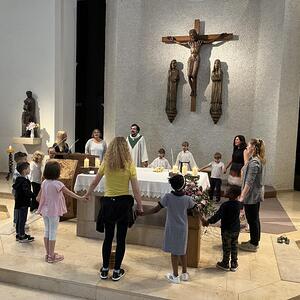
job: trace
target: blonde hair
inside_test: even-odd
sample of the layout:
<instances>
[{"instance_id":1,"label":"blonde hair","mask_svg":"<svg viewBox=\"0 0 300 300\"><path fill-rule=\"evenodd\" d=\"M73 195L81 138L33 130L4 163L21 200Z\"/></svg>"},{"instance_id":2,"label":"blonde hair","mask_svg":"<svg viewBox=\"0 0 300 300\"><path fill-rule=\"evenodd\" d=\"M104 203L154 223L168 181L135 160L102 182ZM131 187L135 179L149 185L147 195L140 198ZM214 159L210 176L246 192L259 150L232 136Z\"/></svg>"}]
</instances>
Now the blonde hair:
<instances>
[{"instance_id":1,"label":"blonde hair","mask_svg":"<svg viewBox=\"0 0 300 300\"><path fill-rule=\"evenodd\" d=\"M104 158L104 162L106 167L109 171L124 169L133 162L132 161L132 160L127 143L124 137L115 137L111 142L108 147L107 151Z\"/></svg>"},{"instance_id":2,"label":"blonde hair","mask_svg":"<svg viewBox=\"0 0 300 300\"><path fill-rule=\"evenodd\" d=\"M261 139L251 139L249 143L254 146L255 151L254 152L253 157L258 157L260 160L262 164L264 164L266 163L265 152L265 144L263 140Z\"/></svg>"},{"instance_id":3,"label":"blonde hair","mask_svg":"<svg viewBox=\"0 0 300 300\"><path fill-rule=\"evenodd\" d=\"M56 138L56 143L60 143L67 135L67 132L62 130L58 130L60 131L57 131ZM63 141L62 143L64 143Z\"/></svg>"},{"instance_id":4,"label":"blonde hair","mask_svg":"<svg viewBox=\"0 0 300 300\"><path fill-rule=\"evenodd\" d=\"M41 163L41 161L42 161L44 157L44 153L40 151L36 151L33 153L32 160L33 161L37 163L39 162L39 158Z\"/></svg>"}]
</instances>

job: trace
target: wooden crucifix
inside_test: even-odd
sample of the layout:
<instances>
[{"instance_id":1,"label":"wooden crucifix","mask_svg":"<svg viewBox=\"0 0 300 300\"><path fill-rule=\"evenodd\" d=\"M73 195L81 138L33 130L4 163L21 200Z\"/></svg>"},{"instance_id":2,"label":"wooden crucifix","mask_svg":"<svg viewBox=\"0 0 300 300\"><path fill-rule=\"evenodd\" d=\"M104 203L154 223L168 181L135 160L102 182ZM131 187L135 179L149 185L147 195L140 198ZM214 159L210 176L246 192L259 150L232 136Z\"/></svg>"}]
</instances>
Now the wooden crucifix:
<instances>
[{"instance_id":1,"label":"wooden crucifix","mask_svg":"<svg viewBox=\"0 0 300 300\"><path fill-rule=\"evenodd\" d=\"M200 35L200 20L196 19L194 23L194 29L191 29L188 36L172 36L162 37L162 42L169 44L173 44L174 43L190 48L191 53L188 62L188 69L187 71L188 79L191 89L191 111L194 112L196 111L197 82L197 76L200 63L200 49L202 44L208 44L212 43L216 41L227 41L233 39L233 34L231 33L214 34L206 35Z\"/></svg>"}]
</instances>

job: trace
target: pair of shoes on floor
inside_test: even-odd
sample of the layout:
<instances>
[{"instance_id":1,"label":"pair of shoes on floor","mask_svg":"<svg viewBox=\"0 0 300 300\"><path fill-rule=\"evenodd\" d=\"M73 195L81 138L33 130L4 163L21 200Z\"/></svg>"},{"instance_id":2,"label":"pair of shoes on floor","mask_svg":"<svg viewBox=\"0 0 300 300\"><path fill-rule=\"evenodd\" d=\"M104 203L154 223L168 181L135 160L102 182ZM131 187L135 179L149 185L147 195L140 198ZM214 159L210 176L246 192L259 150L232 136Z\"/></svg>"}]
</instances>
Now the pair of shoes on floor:
<instances>
[{"instance_id":1,"label":"pair of shoes on floor","mask_svg":"<svg viewBox=\"0 0 300 300\"><path fill-rule=\"evenodd\" d=\"M241 243L239 246L239 249L244 251L253 252L257 252L257 251L259 247L254 245L249 242L251 241L249 241L245 243Z\"/></svg>"},{"instance_id":2,"label":"pair of shoes on floor","mask_svg":"<svg viewBox=\"0 0 300 300\"><path fill-rule=\"evenodd\" d=\"M281 236L277 238L277 243L279 243L284 244L282 243L289 244L290 242L290 240L285 236Z\"/></svg>"},{"instance_id":3,"label":"pair of shoes on floor","mask_svg":"<svg viewBox=\"0 0 300 300\"><path fill-rule=\"evenodd\" d=\"M59 253L53 253L55 254L51 257L52 256L48 255L47 260L48 263L55 263L63 260L64 258L64 256L62 255L57 254ZM45 258L46 260L46 257Z\"/></svg>"},{"instance_id":4,"label":"pair of shoes on floor","mask_svg":"<svg viewBox=\"0 0 300 300\"><path fill-rule=\"evenodd\" d=\"M17 241L17 236L18 236L18 241L21 243L27 243L32 242L34 241L34 237L33 237L29 235L25 234L23 237L17 235L16 234L16 239Z\"/></svg>"},{"instance_id":5,"label":"pair of shoes on floor","mask_svg":"<svg viewBox=\"0 0 300 300\"><path fill-rule=\"evenodd\" d=\"M223 261L220 262L217 262L216 267L222 270L226 271L230 271L234 272L238 269L238 265L237 261L231 261L231 264L229 268L229 263L226 263Z\"/></svg>"},{"instance_id":6,"label":"pair of shoes on floor","mask_svg":"<svg viewBox=\"0 0 300 300\"><path fill-rule=\"evenodd\" d=\"M176 284L180 284L180 276L174 276L173 274L169 273L168 274L167 272L166 277L168 280L169 281ZM186 272L185 274L187 274Z\"/></svg>"},{"instance_id":7,"label":"pair of shoes on floor","mask_svg":"<svg viewBox=\"0 0 300 300\"><path fill-rule=\"evenodd\" d=\"M125 273L124 269L121 269L117 270L113 270L113 272L112 277L111 277L113 281L119 281L125 274ZM102 267L100 270L100 278L105 280L106 279L108 278L109 270L108 268L106 269Z\"/></svg>"}]
</instances>

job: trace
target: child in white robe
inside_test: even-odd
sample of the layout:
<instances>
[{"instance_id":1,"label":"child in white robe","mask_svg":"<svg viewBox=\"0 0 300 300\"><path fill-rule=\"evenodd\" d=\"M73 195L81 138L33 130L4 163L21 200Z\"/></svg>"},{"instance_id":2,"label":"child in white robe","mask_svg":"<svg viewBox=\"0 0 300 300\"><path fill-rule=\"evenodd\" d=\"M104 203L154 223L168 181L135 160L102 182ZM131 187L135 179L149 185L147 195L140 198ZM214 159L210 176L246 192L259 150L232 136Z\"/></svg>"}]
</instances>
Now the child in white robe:
<instances>
[{"instance_id":1,"label":"child in white robe","mask_svg":"<svg viewBox=\"0 0 300 300\"><path fill-rule=\"evenodd\" d=\"M153 161L149 166L151 168L163 167L165 169L171 169L171 167L168 161L165 157L165 150L162 148L158 150L158 157L155 159Z\"/></svg>"},{"instance_id":2,"label":"child in white robe","mask_svg":"<svg viewBox=\"0 0 300 300\"><path fill-rule=\"evenodd\" d=\"M176 165L179 169L181 173L182 171L182 166L185 165L186 165L188 170L191 171L194 167L198 168L193 156L193 155L189 150L189 143L186 141L182 143L182 151L180 152L179 153L176 160Z\"/></svg>"}]
</instances>

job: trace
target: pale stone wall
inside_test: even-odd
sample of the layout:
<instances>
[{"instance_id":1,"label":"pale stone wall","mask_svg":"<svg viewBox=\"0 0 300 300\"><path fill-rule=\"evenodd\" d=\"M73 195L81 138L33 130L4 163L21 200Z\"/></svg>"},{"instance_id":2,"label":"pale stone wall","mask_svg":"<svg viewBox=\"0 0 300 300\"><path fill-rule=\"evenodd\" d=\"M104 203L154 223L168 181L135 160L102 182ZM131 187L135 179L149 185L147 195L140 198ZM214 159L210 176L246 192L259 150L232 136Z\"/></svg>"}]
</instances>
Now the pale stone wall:
<instances>
[{"instance_id":1,"label":"pale stone wall","mask_svg":"<svg viewBox=\"0 0 300 300\"><path fill-rule=\"evenodd\" d=\"M176 153L180 150L181 141L188 140L199 167L210 161L215 150L223 153L223 159L226 163L231 157L233 136L243 133L247 138L260 136L267 141L267 154L269 159L267 182L275 184L279 188L293 188L294 160L296 134L297 114L299 78L298 65L292 63L300 60L298 28L300 12L294 1L250 0L208 1L152 0L107 0L107 14L114 17L107 18L105 121L105 136L109 140L115 135L128 135L130 123L139 123L146 138L150 160L154 159L159 148L164 147L170 160L170 148ZM187 34L196 17L205 22L205 33L232 32L240 38L214 47L207 45L202 47L198 82L197 113L190 112L190 90L187 80L186 72L189 50L178 45L166 45L161 42L162 36ZM216 126L209 115L211 88L210 73L214 62L217 58L221 59L224 74L223 93L223 114ZM164 111L169 63L173 58L179 62L180 74L177 103L178 114L174 122L170 124ZM282 170L282 153L289 158L289 169ZM289 140L280 155L278 149L285 139ZM283 132L285 122L288 122L289 133ZM287 79L286 72L293 74ZM295 42L290 43L291 37ZM291 107L292 113L288 114Z\"/></svg>"}]
</instances>

